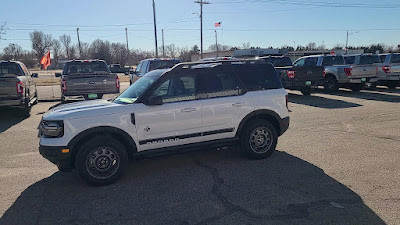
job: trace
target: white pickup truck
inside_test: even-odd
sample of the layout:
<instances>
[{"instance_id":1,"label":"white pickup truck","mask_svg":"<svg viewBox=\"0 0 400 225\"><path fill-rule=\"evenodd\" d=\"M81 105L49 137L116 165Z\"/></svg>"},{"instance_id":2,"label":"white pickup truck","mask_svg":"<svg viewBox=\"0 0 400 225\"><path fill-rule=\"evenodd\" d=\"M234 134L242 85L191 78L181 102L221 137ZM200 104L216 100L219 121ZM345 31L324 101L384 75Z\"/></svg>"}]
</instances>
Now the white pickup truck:
<instances>
[{"instance_id":1,"label":"white pickup truck","mask_svg":"<svg viewBox=\"0 0 400 225\"><path fill-rule=\"evenodd\" d=\"M344 57L346 64L351 66L349 71L350 75L353 79L351 81L353 88L353 92L362 89L367 82L373 85L378 81L378 68L380 65L380 59L378 55L374 54L361 54L359 55L345 55Z\"/></svg>"}]
</instances>

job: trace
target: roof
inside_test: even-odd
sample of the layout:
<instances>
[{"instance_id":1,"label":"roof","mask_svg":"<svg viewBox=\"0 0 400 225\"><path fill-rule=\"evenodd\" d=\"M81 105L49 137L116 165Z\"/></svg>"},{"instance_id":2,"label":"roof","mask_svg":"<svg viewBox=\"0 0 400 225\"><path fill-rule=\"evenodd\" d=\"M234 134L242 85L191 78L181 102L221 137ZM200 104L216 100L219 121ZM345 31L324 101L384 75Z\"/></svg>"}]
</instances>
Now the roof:
<instances>
[{"instance_id":1,"label":"roof","mask_svg":"<svg viewBox=\"0 0 400 225\"><path fill-rule=\"evenodd\" d=\"M175 60L180 61L180 59L172 58L148 58L150 59L145 59L141 61L163 61L166 60L164 61L169 60Z\"/></svg>"},{"instance_id":2,"label":"roof","mask_svg":"<svg viewBox=\"0 0 400 225\"><path fill-rule=\"evenodd\" d=\"M70 62L105 62L105 60L93 59L83 59L85 60L78 59L74 59L72 60L68 60L67 63Z\"/></svg>"}]
</instances>

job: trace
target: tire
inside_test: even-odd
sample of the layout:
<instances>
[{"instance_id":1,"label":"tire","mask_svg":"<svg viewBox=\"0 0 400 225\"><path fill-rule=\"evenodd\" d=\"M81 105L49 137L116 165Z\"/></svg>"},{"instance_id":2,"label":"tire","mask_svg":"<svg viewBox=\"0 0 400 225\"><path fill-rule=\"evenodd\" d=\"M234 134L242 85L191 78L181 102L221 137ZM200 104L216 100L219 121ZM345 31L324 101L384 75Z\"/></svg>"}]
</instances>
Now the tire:
<instances>
[{"instance_id":1,"label":"tire","mask_svg":"<svg viewBox=\"0 0 400 225\"><path fill-rule=\"evenodd\" d=\"M112 137L102 135L90 139L81 146L76 157L76 172L85 182L91 185L99 186L112 184L122 176L128 163L128 156L126 150L123 145Z\"/></svg>"},{"instance_id":2,"label":"tire","mask_svg":"<svg viewBox=\"0 0 400 225\"><path fill-rule=\"evenodd\" d=\"M66 104L67 102L66 98L64 97L66 96L61 96L61 102L62 104Z\"/></svg>"},{"instance_id":3,"label":"tire","mask_svg":"<svg viewBox=\"0 0 400 225\"><path fill-rule=\"evenodd\" d=\"M21 112L22 116L26 118L30 116L31 108L31 106L29 104L29 98L26 98Z\"/></svg>"},{"instance_id":4,"label":"tire","mask_svg":"<svg viewBox=\"0 0 400 225\"><path fill-rule=\"evenodd\" d=\"M300 90L303 95L306 96L310 96L312 91L312 89L310 88L304 88Z\"/></svg>"},{"instance_id":5,"label":"tire","mask_svg":"<svg viewBox=\"0 0 400 225\"><path fill-rule=\"evenodd\" d=\"M33 105L34 105L38 104L38 97L37 90L34 97L36 98L34 102L33 101Z\"/></svg>"},{"instance_id":6,"label":"tire","mask_svg":"<svg viewBox=\"0 0 400 225\"><path fill-rule=\"evenodd\" d=\"M361 87L365 84L354 84L356 85L351 85L350 88L353 92L358 92L363 88Z\"/></svg>"},{"instance_id":7,"label":"tire","mask_svg":"<svg viewBox=\"0 0 400 225\"><path fill-rule=\"evenodd\" d=\"M397 89L395 88L399 85L397 83L393 82L389 82L388 84L387 82L387 87L390 89Z\"/></svg>"},{"instance_id":8,"label":"tire","mask_svg":"<svg viewBox=\"0 0 400 225\"><path fill-rule=\"evenodd\" d=\"M331 76L329 76L325 78L324 85L324 91L328 93L336 93L338 91L339 87L338 81L337 81L335 77Z\"/></svg>"},{"instance_id":9,"label":"tire","mask_svg":"<svg viewBox=\"0 0 400 225\"><path fill-rule=\"evenodd\" d=\"M268 157L275 151L277 143L278 137L278 133L275 127L267 120L255 119L246 124L245 128L241 134L240 141L240 145L242 153L249 159L263 159Z\"/></svg>"},{"instance_id":10,"label":"tire","mask_svg":"<svg viewBox=\"0 0 400 225\"><path fill-rule=\"evenodd\" d=\"M368 89L371 90L376 90L377 86L377 83L371 83L368 85Z\"/></svg>"}]
</instances>

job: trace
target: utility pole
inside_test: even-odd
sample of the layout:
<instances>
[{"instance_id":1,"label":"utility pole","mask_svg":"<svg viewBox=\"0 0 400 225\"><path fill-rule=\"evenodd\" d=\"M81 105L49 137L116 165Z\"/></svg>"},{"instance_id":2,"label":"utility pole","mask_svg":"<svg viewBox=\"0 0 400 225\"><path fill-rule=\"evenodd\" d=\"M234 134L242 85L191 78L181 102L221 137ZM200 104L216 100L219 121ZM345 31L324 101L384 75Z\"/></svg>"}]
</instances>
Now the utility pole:
<instances>
[{"instance_id":1,"label":"utility pole","mask_svg":"<svg viewBox=\"0 0 400 225\"><path fill-rule=\"evenodd\" d=\"M200 27L201 43L201 58L203 58L203 4L210 4L210 2L206 2L202 0L198 1L193 2L196 3L200 4Z\"/></svg>"},{"instance_id":2,"label":"utility pole","mask_svg":"<svg viewBox=\"0 0 400 225\"><path fill-rule=\"evenodd\" d=\"M156 20L156 17L155 4L154 0L153 1L153 10L154 26L155 42L155 57L158 58L158 51L157 36Z\"/></svg>"},{"instance_id":3,"label":"utility pole","mask_svg":"<svg viewBox=\"0 0 400 225\"><path fill-rule=\"evenodd\" d=\"M348 39L349 33L347 30L346 41L346 45L345 49L346 47L345 54L347 54L348 48L347 50L348 46Z\"/></svg>"},{"instance_id":4,"label":"utility pole","mask_svg":"<svg viewBox=\"0 0 400 225\"><path fill-rule=\"evenodd\" d=\"M126 36L126 41L127 55L127 62L129 59L129 50L128 39L128 35L127 28L125 28Z\"/></svg>"},{"instance_id":5,"label":"utility pole","mask_svg":"<svg viewBox=\"0 0 400 225\"><path fill-rule=\"evenodd\" d=\"M165 59L165 53L164 38L164 29L162 29L162 54Z\"/></svg>"},{"instance_id":6,"label":"utility pole","mask_svg":"<svg viewBox=\"0 0 400 225\"><path fill-rule=\"evenodd\" d=\"M77 28L77 32L78 44L80 55L80 59L82 56L82 50L80 41L79 32L79 28Z\"/></svg>"},{"instance_id":7,"label":"utility pole","mask_svg":"<svg viewBox=\"0 0 400 225\"><path fill-rule=\"evenodd\" d=\"M217 58L219 55L219 50L218 45L217 32L218 31L214 30L215 32L216 46Z\"/></svg>"}]
</instances>

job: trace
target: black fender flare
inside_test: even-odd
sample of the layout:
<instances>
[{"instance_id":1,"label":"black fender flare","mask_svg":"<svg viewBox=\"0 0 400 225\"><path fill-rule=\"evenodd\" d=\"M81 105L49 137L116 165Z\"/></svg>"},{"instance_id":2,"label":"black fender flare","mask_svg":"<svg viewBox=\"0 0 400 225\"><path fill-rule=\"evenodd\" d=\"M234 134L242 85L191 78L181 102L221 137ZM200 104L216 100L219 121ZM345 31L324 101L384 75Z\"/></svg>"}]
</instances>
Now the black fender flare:
<instances>
[{"instance_id":1,"label":"black fender flare","mask_svg":"<svg viewBox=\"0 0 400 225\"><path fill-rule=\"evenodd\" d=\"M132 157L137 151L137 147L135 142L131 136L126 132L119 128L108 126L99 126L101 127L96 127L90 128L81 132L72 139L68 144L69 149L71 150L71 154L73 157L73 162L75 161L74 158L82 142L91 138L96 135L106 134L110 135L118 141L119 141L123 144L126 149L129 156L130 157Z\"/></svg>"},{"instance_id":2,"label":"black fender flare","mask_svg":"<svg viewBox=\"0 0 400 225\"><path fill-rule=\"evenodd\" d=\"M250 113L243 118L238 127L236 134L237 137L239 137L247 122L253 119L262 118L269 120L275 127L277 130L278 134L281 134L281 125L280 125L282 120L280 116L275 112L271 110L265 109L261 109Z\"/></svg>"}]
</instances>

